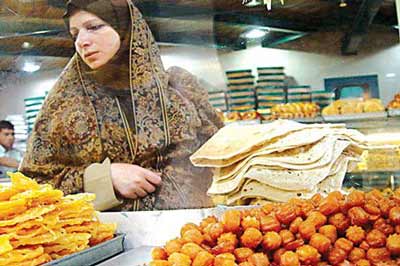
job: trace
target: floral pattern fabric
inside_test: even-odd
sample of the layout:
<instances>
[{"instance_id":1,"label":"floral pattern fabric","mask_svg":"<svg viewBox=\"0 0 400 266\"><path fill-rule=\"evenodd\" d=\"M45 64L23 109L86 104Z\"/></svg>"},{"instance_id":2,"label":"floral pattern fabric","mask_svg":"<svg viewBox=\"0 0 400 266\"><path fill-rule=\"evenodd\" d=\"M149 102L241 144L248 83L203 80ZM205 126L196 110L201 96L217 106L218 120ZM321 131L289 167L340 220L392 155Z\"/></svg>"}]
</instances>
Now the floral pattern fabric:
<instances>
[{"instance_id":1,"label":"floral pattern fabric","mask_svg":"<svg viewBox=\"0 0 400 266\"><path fill-rule=\"evenodd\" d=\"M175 67L165 71L162 65L158 48L146 23L137 9L128 1L131 14L131 28L130 87L125 90L109 88L98 84L81 70L83 62L78 55L74 56L64 70L55 86L50 92L37 118L20 171L36 179L42 183L49 183L69 194L83 192L83 172L90 164L101 162L108 157L115 163L133 163L162 174L162 184L152 193L140 200L140 210L169 209L206 207L212 205L206 193L211 180L211 170L192 166L188 158L193 153L223 125L221 121L208 101L206 92L199 84L195 77L181 68ZM121 198L123 204L114 210L133 210L133 200ZM132 155L125 130L129 130L135 141L136 152ZM126 116L129 123L128 129L123 122L122 115Z\"/></svg>"}]
</instances>

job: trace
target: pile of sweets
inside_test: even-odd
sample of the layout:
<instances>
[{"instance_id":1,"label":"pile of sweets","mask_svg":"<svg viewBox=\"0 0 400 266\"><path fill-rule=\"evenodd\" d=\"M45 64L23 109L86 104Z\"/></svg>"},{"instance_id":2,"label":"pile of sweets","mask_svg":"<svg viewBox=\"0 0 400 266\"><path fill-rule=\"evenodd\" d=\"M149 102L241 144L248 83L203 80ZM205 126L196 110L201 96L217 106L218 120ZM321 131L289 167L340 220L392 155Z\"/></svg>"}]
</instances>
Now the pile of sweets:
<instances>
[{"instance_id":1,"label":"pile of sweets","mask_svg":"<svg viewBox=\"0 0 400 266\"><path fill-rule=\"evenodd\" d=\"M62 191L53 189L51 185L41 185L20 173L9 174L11 178L11 186L0 186L0 265L15 266L36 266L88 248L105 241L113 238L116 228L116 224L109 224L101 223L97 218L92 202L96 196L92 194L79 194L64 196Z\"/></svg>"},{"instance_id":2,"label":"pile of sweets","mask_svg":"<svg viewBox=\"0 0 400 266\"><path fill-rule=\"evenodd\" d=\"M310 266L391 266L400 265L400 188L387 196L376 190L365 193L361 191L354 190L346 196L339 192L332 192L325 198L318 193L308 200L295 198L285 203L270 203L261 207L241 210L233 209L226 211L219 220L213 216L206 217L199 225L188 223L181 228L180 237L169 241L164 246L153 249L150 266L299 266L305 265Z\"/></svg>"}]
</instances>

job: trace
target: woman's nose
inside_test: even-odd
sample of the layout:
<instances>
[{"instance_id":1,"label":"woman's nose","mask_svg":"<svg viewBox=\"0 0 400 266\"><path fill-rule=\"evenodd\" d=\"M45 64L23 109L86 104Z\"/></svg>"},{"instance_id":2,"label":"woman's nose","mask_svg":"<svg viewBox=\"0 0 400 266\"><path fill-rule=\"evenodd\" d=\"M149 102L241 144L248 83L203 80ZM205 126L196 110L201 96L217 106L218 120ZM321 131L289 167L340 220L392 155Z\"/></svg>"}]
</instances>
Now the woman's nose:
<instances>
[{"instance_id":1,"label":"woman's nose","mask_svg":"<svg viewBox=\"0 0 400 266\"><path fill-rule=\"evenodd\" d=\"M82 48L90 46L91 42L91 41L90 37L88 33L84 31L81 31L78 35L76 40L76 44L81 48Z\"/></svg>"}]
</instances>

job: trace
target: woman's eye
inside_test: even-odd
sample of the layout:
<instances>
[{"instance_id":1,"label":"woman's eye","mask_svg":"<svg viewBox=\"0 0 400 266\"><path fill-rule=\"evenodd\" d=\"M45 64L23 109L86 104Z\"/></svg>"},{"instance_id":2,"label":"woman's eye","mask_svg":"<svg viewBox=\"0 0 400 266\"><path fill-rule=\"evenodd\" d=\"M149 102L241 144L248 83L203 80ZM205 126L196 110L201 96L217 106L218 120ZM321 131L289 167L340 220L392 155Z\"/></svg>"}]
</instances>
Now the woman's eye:
<instances>
[{"instance_id":1,"label":"woman's eye","mask_svg":"<svg viewBox=\"0 0 400 266\"><path fill-rule=\"evenodd\" d=\"M89 26L87 29L91 31L94 31L99 29L103 27L105 25L103 24L98 24L100 25Z\"/></svg>"}]
</instances>

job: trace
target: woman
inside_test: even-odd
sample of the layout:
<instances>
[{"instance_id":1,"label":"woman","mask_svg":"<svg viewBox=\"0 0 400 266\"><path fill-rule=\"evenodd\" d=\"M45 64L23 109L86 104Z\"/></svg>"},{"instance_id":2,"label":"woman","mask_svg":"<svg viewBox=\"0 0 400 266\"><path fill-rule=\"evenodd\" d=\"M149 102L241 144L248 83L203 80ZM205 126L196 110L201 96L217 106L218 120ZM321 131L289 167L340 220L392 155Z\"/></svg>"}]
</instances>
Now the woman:
<instances>
[{"instance_id":1,"label":"woman","mask_svg":"<svg viewBox=\"0 0 400 266\"><path fill-rule=\"evenodd\" d=\"M67 27L75 43L76 53L68 64L48 96L37 119L28 147L27 153L20 168L22 172L37 179L42 183L50 183L68 194L86 191L97 193L97 209L134 210L146 210L203 207L211 205L206 193L212 175L208 169L192 167L188 157L221 127L222 123L209 103L206 91L200 87L195 78L185 70L175 67L165 71L162 65L158 48L148 26L130 0L69 0L65 19Z\"/></svg>"}]
</instances>

